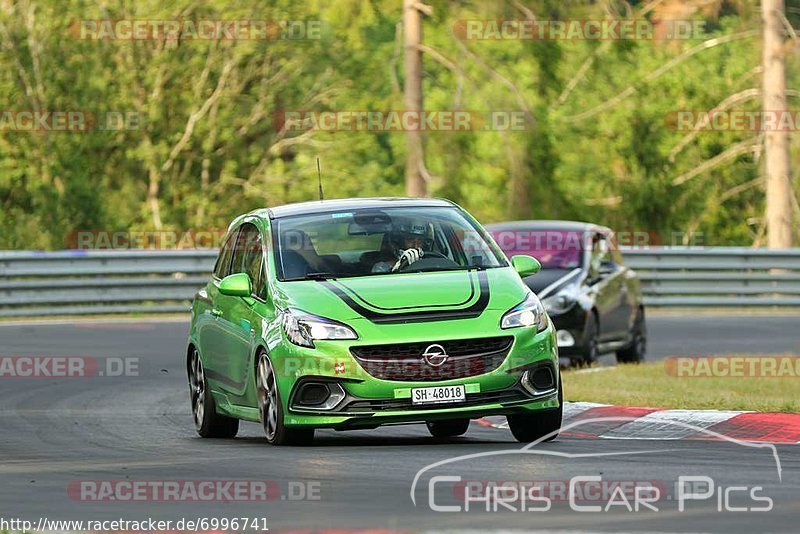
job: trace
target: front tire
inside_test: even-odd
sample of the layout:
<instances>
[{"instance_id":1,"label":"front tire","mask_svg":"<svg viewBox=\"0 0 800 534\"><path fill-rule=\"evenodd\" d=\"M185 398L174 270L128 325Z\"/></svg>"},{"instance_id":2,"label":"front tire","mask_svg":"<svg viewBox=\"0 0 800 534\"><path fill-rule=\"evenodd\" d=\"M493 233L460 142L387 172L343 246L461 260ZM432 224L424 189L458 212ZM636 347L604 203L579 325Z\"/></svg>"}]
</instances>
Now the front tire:
<instances>
[{"instance_id":1,"label":"front tire","mask_svg":"<svg viewBox=\"0 0 800 534\"><path fill-rule=\"evenodd\" d=\"M507 416L509 428L517 441L525 443L530 443L544 438L542 442L548 442L553 440L557 437L561 427L563 411L563 389L559 378L559 386L558 395L559 407L556 409L551 409L544 411L525 414L516 414Z\"/></svg>"},{"instance_id":2,"label":"front tire","mask_svg":"<svg viewBox=\"0 0 800 534\"><path fill-rule=\"evenodd\" d=\"M257 374L257 385L259 412L263 430L269 444L278 446L285 445L294 445L309 444L313 441L314 429L295 429L286 427L284 423L284 412L273 366L267 354L262 352L258 359Z\"/></svg>"},{"instance_id":3,"label":"front tire","mask_svg":"<svg viewBox=\"0 0 800 534\"><path fill-rule=\"evenodd\" d=\"M631 344L624 349L617 351L616 355L618 363L640 363L645 359L646 353L646 330L644 312L640 309L634 322L633 330L631 334Z\"/></svg>"},{"instance_id":4,"label":"front tire","mask_svg":"<svg viewBox=\"0 0 800 534\"><path fill-rule=\"evenodd\" d=\"M438 438L448 438L460 436L466 433L470 423L470 419L458 419L456 420L434 421L426 423L428 430L433 437Z\"/></svg>"},{"instance_id":5,"label":"front tire","mask_svg":"<svg viewBox=\"0 0 800 534\"><path fill-rule=\"evenodd\" d=\"M239 420L218 414L213 396L210 390L202 362L197 349L193 349L190 361L189 374L190 398L192 406L193 417L197 433L203 438L234 438L238 432Z\"/></svg>"},{"instance_id":6,"label":"front tire","mask_svg":"<svg viewBox=\"0 0 800 534\"><path fill-rule=\"evenodd\" d=\"M599 356L599 326L596 315L592 312L588 317L585 329L585 339L581 351L581 355L577 359L573 360L573 364L588 366L594 364Z\"/></svg>"}]
</instances>

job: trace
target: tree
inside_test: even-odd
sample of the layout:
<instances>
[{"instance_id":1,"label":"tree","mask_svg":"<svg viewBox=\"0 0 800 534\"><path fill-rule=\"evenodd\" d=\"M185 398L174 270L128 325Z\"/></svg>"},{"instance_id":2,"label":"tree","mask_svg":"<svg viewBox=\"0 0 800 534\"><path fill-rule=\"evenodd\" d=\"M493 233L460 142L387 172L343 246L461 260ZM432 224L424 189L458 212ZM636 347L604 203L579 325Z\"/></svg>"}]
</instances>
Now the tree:
<instances>
[{"instance_id":1,"label":"tree","mask_svg":"<svg viewBox=\"0 0 800 534\"><path fill-rule=\"evenodd\" d=\"M406 111L422 111L423 107L422 80L422 51L420 47L422 39L421 12L425 7L415 0L403 0L404 57L404 99ZM427 196L427 185L425 179L424 149L421 130L408 129L407 135L407 153L405 173L406 187L406 194L410 196L419 197Z\"/></svg>"},{"instance_id":2,"label":"tree","mask_svg":"<svg viewBox=\"0 0 800 534\"><path fill-rule=\"evenodd\" d=\"M792 193L790 169L789 132L777 129L765 131L766 215L767 235L769 248L788 248L792 246ZM783 39L785 18L784 0L761 0L763 27L763 86L762 99L764 112L769 113L787 112L786 92L786 73L785 56L786 50Z\"/></svg>"}]
</instances>

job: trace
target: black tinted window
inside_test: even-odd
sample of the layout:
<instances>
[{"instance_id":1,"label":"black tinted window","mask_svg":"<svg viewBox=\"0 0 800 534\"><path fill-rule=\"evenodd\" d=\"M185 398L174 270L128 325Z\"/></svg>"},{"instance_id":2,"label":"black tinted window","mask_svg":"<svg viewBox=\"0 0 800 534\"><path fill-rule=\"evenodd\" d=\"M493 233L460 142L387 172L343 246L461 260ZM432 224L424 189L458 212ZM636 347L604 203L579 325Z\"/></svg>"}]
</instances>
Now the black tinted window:
<instances>
[{"instance_id":1,"label":"black tinted window","mask_svg":"<svg viewBox=\"0 0 800 534\"><path fill-rule=\"evenodd\" d=\"M230 274L231 257L233 252L233 245L236 239L236 232L228 235L221 249L216 263L214 269L214 276L221 279Z\"/></svg>"},{"instance_id":2,"label":"black tinted window","mask_svg":"<svg viewBox=\"0 0 800 534\"><path fill-rule=\"evenodd\" d=\"M233 273L247 273L250 277L253 288L253 293L260 298L265 299L266 295L266 289L265 280L263 274L263 263L262 242L260 233L257 227L251 224L245 224L241 228L237 237L235 251L233 259Z\"/></svg>"},{"instance_id":3,"label":"black tinted window","mask_svg":"<svg viewBox=\"0 0 800 534\"><path fill-rule=\"evenodd\" d=\"M609 244L604 234L595 234L593 237L592 253L591 258L591 269L596 272L600 270L602 266L613 266Z\"/></svg>"}]
</instances>

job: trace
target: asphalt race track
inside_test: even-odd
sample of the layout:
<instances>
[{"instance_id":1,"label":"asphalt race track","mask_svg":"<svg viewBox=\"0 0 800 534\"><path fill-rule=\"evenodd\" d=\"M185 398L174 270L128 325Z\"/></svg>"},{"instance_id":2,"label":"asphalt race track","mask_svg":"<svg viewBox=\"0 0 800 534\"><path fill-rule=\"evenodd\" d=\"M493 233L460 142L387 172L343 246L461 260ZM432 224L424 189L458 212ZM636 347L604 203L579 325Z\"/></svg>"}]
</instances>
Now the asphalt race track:
<instances>
[{"instance_id":1,"label":"asphalt race track","mask_svg":"<svg viewBox=\"0 0 800 534\"><path fill-rule=\"evenodd\" d=\"M276 448L267 446L257 424L243 424L238 438L231 441L203 440L195 435L190 413L183 359L187 323L172 321L0 326L0 356L86 356L100 358L138 358L138 376L71 378L0 378L0 517L37 521L41 518L85 520L130 519L264 518L271 530L306 528L476 529L552 529L630 531L796 532L800 508L800 449L788 444L774 450L724 442L561 439L523 453L508 431L473 424L466 437L437 443L422 426L398 426L358 432L319 431L314 447ZM527 481L566 481L575 476L600 476L607 481L654 481L664 487L664 498L656 502L657 512L644 507L631 513L622 505L605 512L579 512L557 497L548 511L520 511L522 502L512 503L513 510L486 511L484 503L473 503L469 512L436 512L429 509L429 481L437 475L461 476L462 480ZM753 354L800 353L799 316L669 316L649 319L650 360L672 355L749 353ZM270 502L216 502L88 501L67 490L83 481L238 480L273 480L281 492ZM680 512L673 485L680 476L708 476L714 483L713 496L703 501L688 501ZM435 504L463 507L454 483L440 481L433 487ZM411 489L417 471L437 461L478 453L491 453L442 465L421 473L412 502ZM749 493L757 485L756 496L767 496L774 502L771 511L732 511L730 507L757 508L765 505ZM577 503L605 506L607 498ZM313 499L292 499L310 491Z\"/></svg>"}]
</instances>

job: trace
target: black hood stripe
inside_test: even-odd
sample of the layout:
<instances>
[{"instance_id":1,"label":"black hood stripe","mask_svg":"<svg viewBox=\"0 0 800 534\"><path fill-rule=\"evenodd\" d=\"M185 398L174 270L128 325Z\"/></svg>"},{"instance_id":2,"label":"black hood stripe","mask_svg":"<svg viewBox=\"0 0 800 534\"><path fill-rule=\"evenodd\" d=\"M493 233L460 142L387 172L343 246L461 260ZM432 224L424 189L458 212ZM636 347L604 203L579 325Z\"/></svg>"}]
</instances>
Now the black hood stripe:
<instances>
[{"instance_id":1,"label":"black hood stripe","mask_svg":"<svg viewBox=\"0 0 800 534\"><path fill-rule=\"evenodd\" d=\"M323 286L332 292L357 313L374 323L381 324L393 324L476 318L487 308L490 297L490 292L488 278L485 272L479 271L477 275L480 291L478 298L473 304L468 307L458 309L435 311L417 311L393 313L384 313L368 309L357 302L340 287L329 281L319 281Z\"/></svg>"},{"instance_id":2,"label":"black hood stripe","mask_svg":"<svg viewBox=\"0 0 800 534\"><path fill-rule=\"evenodd\" d=\"M422 308L453 308L466 306L475 298L476 290L475 278L472 272L467 272L470 283L470 295L463 301L458 303L448 304L436 304L421 306L389 307L382 307L367 301L364 297L360 295L352 288L341 282L335 282L337 286L343 290L349 295L366 307L374 310L387 311L412 310Z\"/></svg>"}]
</instances>

